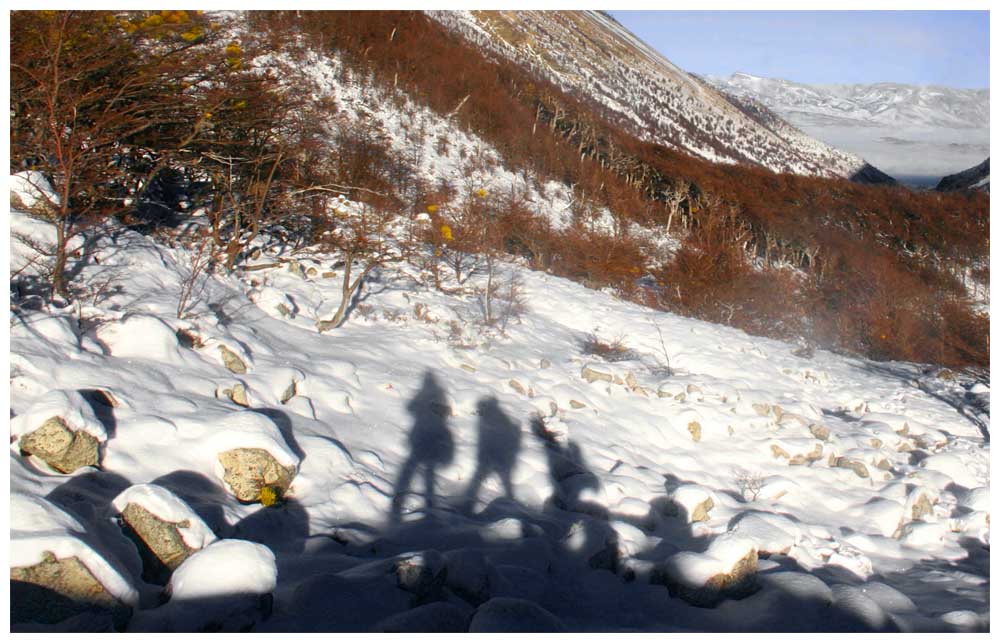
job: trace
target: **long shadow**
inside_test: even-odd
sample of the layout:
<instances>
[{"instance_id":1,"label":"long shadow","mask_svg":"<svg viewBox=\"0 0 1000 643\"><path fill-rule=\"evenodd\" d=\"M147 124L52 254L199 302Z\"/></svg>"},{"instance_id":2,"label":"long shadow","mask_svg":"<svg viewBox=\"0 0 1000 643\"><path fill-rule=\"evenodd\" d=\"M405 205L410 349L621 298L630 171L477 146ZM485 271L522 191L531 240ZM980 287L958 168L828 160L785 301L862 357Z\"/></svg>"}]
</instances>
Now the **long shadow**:
<instances>
[{"instance_id":1,"label":"long shadow","mask_svg":"<svg viewBox=\"0 0 1000 643\"><path fill-rule=\"evenodd\" d=\"M292 421L288 414L281 410L268 407L258 407L249 409L256 413L263 415L271 420L277 427L281 433L285 442L293 452L302 462L308 455L301 448L296 439Z\"/></svg>"},{"instance_id":2,"label":"long shadow","mask_svg":"<svg viewBox=\"0 0 1000 643\"><path fill-rule=\"evenodd\" d=\"M507 497L512 501L515 497L512 480L512 475L521 443L521 426L509 418L500 407L496 397L491 396L482 399L477 403L478 423L477 462L475 471L466 493L463 507L466 512L472 511L478 499L479 490L486 479L495 473L500 479Z\"/></svg>"},{"instance_id":3,"label":"long shadow","mask_svg":"<svg viewBox=\"0 0 1000 643\"><path fill-rule=\"evenodd\" d=\"M454 456L454 440L446 418L451 414L444 391L433 372L426 370L420 390L406 407L413 418L413 426L408 437L410 453L401 469L395 485L390 518L390 524L400 523L404 499L411 491L412 480L419 469L423 473L425 508L432 509L436 501L435 484L435 469L450 463Z\"/></svg>"}]
</instances>

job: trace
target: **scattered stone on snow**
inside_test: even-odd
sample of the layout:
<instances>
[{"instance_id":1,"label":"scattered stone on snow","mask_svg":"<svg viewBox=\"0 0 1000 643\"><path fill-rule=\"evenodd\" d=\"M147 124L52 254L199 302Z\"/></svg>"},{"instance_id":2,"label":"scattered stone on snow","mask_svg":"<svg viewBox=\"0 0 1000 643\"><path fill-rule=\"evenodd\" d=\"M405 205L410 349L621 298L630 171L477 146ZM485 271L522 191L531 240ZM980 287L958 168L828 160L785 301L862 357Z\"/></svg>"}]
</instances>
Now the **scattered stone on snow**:
<instances>
[{"instance_id":1,"label":"scattered stone on snow","mask_svg":"<svg viewBox=\"0 0 1000 643\"><path fill-rule=\"evenodd\" d=\"M247 373L247 365L236 353L224 345L220 344L218 347L225 367L232 372L238 374L243 374Z\"/></svg>"},{"instance_id":2,"label":"scattered stone on snow","mask_svg":"<svg viewBox=\"0 0 1000 643\"><path fill-rule=\"evenodd\" d=\"M714 540L704 553L682 552L673 556L663 565L654 570L650 579L650 583L666 585L672 595L698 607L713 607L725 599L739 599L750 595L756 588L758 557L756 545L751 539L725 534Z\"/></svg>"},{"instance_id":3,"label":"scattered stone on snow","mask_svg":"<svg viewBox=\"0 0 1000 643\"><path fill-rule=\"evenodd\" d=\"M52 417L37 429L21 437L18 446L22 453L36 456L61 473L71 473L82 467L99 467L100 459L99 443L96 437L85 431L72 431L60 417Z\"/></svg>"},{"instance_id":4,"label":"scattered stone on snow","mask_svg":"<svg viewBox=\"0 0 1000 643\"><path fill-rule=\"evenodd\" d=\"M261 500L263 489L270 488L279 498L284 496L296 472L294 467L284 467L266 450L258 448L238 448L218 453L218 459L224 470L224 480L238 500L245 503L257 502Z\"/></svg>"}]
</instances>

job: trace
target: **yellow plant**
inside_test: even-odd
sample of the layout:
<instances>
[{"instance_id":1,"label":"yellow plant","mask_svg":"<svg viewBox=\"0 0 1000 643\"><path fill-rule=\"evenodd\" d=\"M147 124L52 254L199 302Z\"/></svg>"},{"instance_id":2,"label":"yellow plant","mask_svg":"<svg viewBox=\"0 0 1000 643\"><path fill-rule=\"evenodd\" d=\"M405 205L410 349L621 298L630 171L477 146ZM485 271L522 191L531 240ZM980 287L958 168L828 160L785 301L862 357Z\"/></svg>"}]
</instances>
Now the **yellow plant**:
<instances>
[{"instance_id":1,"label":"yellow plant","mask_svg":"<svg viewBox=\"0 0 1000 643\"><path fill-rule=\"evenodd\" d=\"M437 212L438 210L438 206L433 204L429 205L428 205L426 209L428 213L432 214Z\"/></svg>"},{"instance_id":2,"label":"yellow plant","mask_svg":"<svg viewBox=\"0 0 1000 643\"><path fill-rule=\"evenodd\" d=\"M453 239L452 229L447 225L442 225L440 230L445 241L452 241Z\"/></svg>"},{"instance_id":3,"label":"yellow plant","mask_svg":"<svg viewBox=\"0 0 1000 643\"><path fill-rule=\"evenodd\" d=\"M279 499L280 495L274 487L270 486L265 486L261 488L259 497L261 505L268 507L276 504Z\"/></svg>"},{"instance_id":4,"label":"yellow plant","mask_svg":"<svg viewBox=\"0 0 1000 643\"><path fill-rule=\"evenodd\" d=\"M475 192L476 195L481 198L485 197L487 195L487 191L483 188L481 188Z\"/></svg>"}]
</instances>

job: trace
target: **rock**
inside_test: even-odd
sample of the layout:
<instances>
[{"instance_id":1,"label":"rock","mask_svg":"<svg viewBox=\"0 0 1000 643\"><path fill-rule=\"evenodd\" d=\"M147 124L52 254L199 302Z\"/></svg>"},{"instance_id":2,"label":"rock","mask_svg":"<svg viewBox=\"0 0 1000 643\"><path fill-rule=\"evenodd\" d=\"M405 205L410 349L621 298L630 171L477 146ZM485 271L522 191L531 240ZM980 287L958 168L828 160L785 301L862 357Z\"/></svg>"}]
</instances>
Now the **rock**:
<instances>
[{"instance_id":1,"label":"rock","mask_svg":"<svg viewBox=\"0 0 1000 643\"><path fill-rule=\"evenodd\" d=\"M808 427L811 434L816 438L823 441L828 441L830 434L829 428L819 424L812 424Z\"/></svg>"},{"instance_id":2,"label":"rock","mask_svg":"<svg viewBox=\"0 0 1000 643\"><path fill-rule=\"evenodd\" d=\"M571 408L575 409L579 409L586 408L586 404L585 404L574 399L570 399L569 402Z\"/></svg>"},{"instance_id":3,"label":"rock","mask_svg":"<svg viewBox=\"0 0 1000 643\"><path fill-rule=\"evenodd\" d=\"M52 417L43 423L38 429L21 437L18 445L21 453L37 456L54 469L63 473L71 473L82 467L92 466L98 468L100 456L99 443L96 437L85 431L72 431L60 417Z\"/></svg>"},{"instance_id":4,"label":"rock","mask_svg":"<svg viewBox=\"0 0 1000 643\"><path fill-rule=\"evenodd\" d=\"M508 383L510 387L519 393L523 395L527 395L527 391L523 385L519 381L515 379L511 379Z\"/></svg>"},{"instance_id":5,"label":"rock","mask_svg":"<svg viewBox=\"0 0 1000 643\"><path fill-rule=\"evenodd\" d=\"M450 603L440 602L434 602L394 615L382 620L373 627L371 631L380 633L467 633L472 614L471 609Z\"/></svg>"},{"instance_id":6,"label":"rock","mask_svg":"<svg viewBox=\"0 0 1000 643\"><path fill-rule=\"evenodd\" d=\"M335 277L337 273L330 271L326 271L321 274L322 278L327 279L331 279Z\"/></svg>"},{"instance_id":7,"label":"rock","mask_svg":"<svg viewBox=\"0 0 1000 643\"><path fill-rule=\"evenodd\" d=\"M769 416L772 408L770 404L762 403L752 403L752 407L755 412L759 415L763 417Z\"/></svg>"},{"instance_id":8,"label":"rock","mask_svg":"<svg viewBox=\"0 0 1000 643\"><path fill-rule=\"evenodd\" d=\"M631 370L626 375L625 380L625 384L631 392L640 394L644 396L648 396L645 389L639 385L637 379Z\"/></svg>"},{"instance_id":9,"label":"rock","mask_svg":"<svg viewBox=\"0 0 1000 643\"><path fill-rule=\"evenodd\" d=\"M551 361L545 358L540 359L540 367L541 369L545 369L549 368L551 365Z\"/></svg>"},{"instance_id":10,"label":"rock","mask_svg":"<svg viewBox=\"0 0 1000 643\"><path fill-rule=\"evenodd\" d=\"M245 374L247 371L247 365L237 354L227 347L223 345L218 346L225 367L232 372L238 374Z\"/></svg>"},{"instance_id":11,"label":"rock","mask_svg":"<svg viewBox=\"0 0 1000 643\"><path fill-rule=\"evenodd\" d=\"M298 261L292 261L288 262L287 267L288 272L300 278L305 279L306 275L301 265Z\"/></svg>"},{"instance_id":12,"label":"rock","mask_svg":"<svg viewBox=\"0 0 1000 643\"><path fill-rule=\"evenodd\" d=\"M705 553L682 552L673 556L661 567L654 570L650 578L651 583L665 585L672 595L698 607L713 607L725 599L739 599L747 596L755 591L758 556L755 544L748 539L731 536L727 534L714 540Z\"/></svg>"},{"instance_id":13,"label":"rock","mask_svg":"<svg viewBox=\"0 0 1000 643\"><path fill-rule=\"evenodd\" d=\"M913 491L907 501L911 520L919 520L928 515L933 515L933 505L927 494L918 489Z\"/></svg>"},{"instance_id":14,"label":"rock","mask_svg":"<svg viewBox=\"0 0 1000 643\"><path fill-rule=\"evenodd\" d=\"M592 383L596 381L603 381L613 383L615 379L613 375L596 370L588 366L584 366L581 372L581 375L588 383Z\"/></svg>"},{"instance_id":15,"label":"rock","mask_svg":"<svg viewBox=\"0 0 1000 643\"><path fill-rule=\"evenodd\" d=\"M296 472L294 468L286 468L276 461L267 451L257 448L237 448L218 454L218 460L225 470L224 480L238 500L245 503L258 502L261 498L261 492L264 487L269 487L279 498L284 496Z\"/></svg>"},{"instance_id":16,"label":"rock","mask_svg":"<svg viewBox=\"0 0 1000 643\"><path fill-rule=\"evenodd\" d=\"M862 462L857 460L853 460L843 456L839 457L830 456L833 462L832 466L839 468L851 469L857 475L862 478L869 478L870 476L867 466Z\"/></svg>"},{"instance_id":17,"label":"rock","mask_svg":"<svg viewBox=\"0 0 1000 643\"><path fill-rule=\"evenodd\" d=\"M315 277L319 272L316 267L311 267L306 270L306 275L310 277Z\"/></svg>"},{"instance_id":18,"label":"rock","mask_svg":"<svg viewBox=\"0 0 1000 643\"><path fill-rule=\"evenodd\" d=\"M477 606L489 599L491 590L491 568L482 552L474 549L464 548L445 553L446 567L445 586L471 605Z\"/></svg>"},{"instance_id":19,"label":"rock","mask_svg":"<svg viewBox=\"0 0 1000 643\"><path fill-rule=\"evenodd\" d=\"M551 633L564 632L565 628L559 619L536 603L516 598L499 597L491 599L479 607L473 616L469 626L469 633Z\"/></svg>"},{"instance_id":20,"label":"rock","mask_svg":"<svg viewBox=\"0 0 1000 643\"><path fill-rule=\"evenodd\" d=\"M693 420L688 423L687 428L692 437L695 442L699 442L701 440L702 432L702 428L699 422Z\"/></svg>"},{"instance_id":21,"label":"rock","mask_svg":"<svg viewBox=\"0 0 1000 643\"><path fill-rule=\"evenodd\" d=\"M284 303L278 303L275 308L279 314L286 318L292 317L292 310Z\"/></svg>"},{"instance_id":22,"label":"rock","mask_svg":"<svg viewBox=\"0 0 1000 643\"><path fill-rule=\"evenodd\" d=\"M297 393L297 382L293 379L285 390L282 394L280 398L280 404L287 404Z\"/></svg>"},{"instance_id":23,"label":"rock","mask_svg":"<svg viewBox=\"0 0 1000 643\"><path fill-rule=\"evenodd\" d=\"M249 408L250 404L245 386L241 383L237 383L230 389L224 389L223 392L228 398L236 404L244 407Z\"/></svg>"},{"instance_id":24,"label":"rock","mask_svg":"<svg viewBox=\"0 0 1000 643\"><path fill-rule=\"evenodd\" d=\"M191 523L186 520L179 523L171 523L156 516L137 503L129 503L121 514L126 533L136 544L143 562L143 579L156 584L166 584L171 572L196 550L187 545L179 531L178 527L188 527Z\"/></svg>"},{"instance_id":25,"label":"rock","mask_svg":"<svg viewBox=\"0 0 1000 643\"><path fill-rule=\"evenodd\" d=\"M462 363L464 364L460 364L460 367L467 372L474 373L476 372L476 368L470 365L466 364Z\"/></svg>"},{"instance_id":26,"label":"rock","mask_svg":"<svg viewBox=\"0 0 1000 643\"><path fill-rule=\"evenodd\" d=\"M41 562L30 566L10 568L11 588L11 623L31 622L53 624L86 612L97 611L109 612L117 630L123 629L131 613L131 609L113 597L77 557L57 558L51 551L45 551Z\"/></svg>"},{"instance_id":27,"label":"rock","mask_svg":"<svg viewBox=\"0 0 1000 643\"><path fill-rule=\"evenodd\" d=\"M685 484L676 488L671 495L671 501L674 513L682 518L688 523L693 523L707 521L710 517L710 512L715 506L713 495L707 488L692 484Z\"/></svg>"},{"instance_id":28,"label":"rock","mask_svg":"<svg viewBox=\"0 0 1000 643\"><path fill-rule=\"evenodd\" d=\"M393 566L397 587L413 594L413 604L418 605L443 599L443 589L447 576L447 568L444 557L438 552L434 550L430 550L399 559Z\"/></svg>"}]
</instances>

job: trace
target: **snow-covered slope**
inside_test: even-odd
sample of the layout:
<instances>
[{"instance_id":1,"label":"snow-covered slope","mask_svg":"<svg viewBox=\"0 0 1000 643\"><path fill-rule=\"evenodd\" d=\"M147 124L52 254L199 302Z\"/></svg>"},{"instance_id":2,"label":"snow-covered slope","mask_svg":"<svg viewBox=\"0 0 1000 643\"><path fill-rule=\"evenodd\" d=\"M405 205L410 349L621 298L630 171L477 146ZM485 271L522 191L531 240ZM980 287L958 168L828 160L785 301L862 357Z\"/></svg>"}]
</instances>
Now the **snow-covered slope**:
<instances>
[{"instance_id":1,"label":"snow-covered slope","mask_svg":"<svg viewBox=\"0 0 1000 643\"><path fill-rule=\"evenodd\" d=\"M990 168L989 157L986 160L976 166L955 174L943 177L935 189L941 191L945 191L967 189L989 191L990 179Z\"/></svg>"},{"instance_id":2,"label":"snow-covered slope","mask_svg":"<svg viewBox=\"0 0 1000 643\"><path fill-rule=\"evenodd\" d=\"M599 12L551 11L431 11L430 16L488 51L528 67L566 90L575 92L606 107L619 124L645 139L678 149L709 160L726 163L747 162L777 171L822 176L856 177L868 167L862 158L841 151L812 138L778 118L742 109L709 85L675 66L607 15Z\"/></svg>"},{"instance_id":3,"label":"snow-covered slope","mask_svg":"<svg viewBox=\"0 0 1000 643\"><path fill-rule=\"evenodd\" d=\"M344 326L320 335L314 324L338 307L343 267L335 256L300 249L296 265L210 276L186 317L176 316L179 288L189 273L190 252L120 229L89 240L92 261L81 268L77 283L95 285L79 306L56 310L26 295L11 308L11 417L31 417L50 390L81 392L65 400L85 400L104 428L100 467L60 474L10 444L10 486L27 511L11 511L12 550L20 566L38 562L57 539L60 555L76 552L96 579L133 606L129 630L254 627L259 631L338 630L795 630L986 630L989 622L989 496L988 387L905 363L878 364L748 336L739 331L646 309L552 276L502 263L499 277L520 276L528 310L503 333L479 324L484 273L437 291L421 265L432 255L428 250L374 272ZM116 521L115 499L131 486L154 483L189 505L217 537L178 568L170 601L160 607L164 588L142 580L142 560ZM271 506L235 500L216 454L238 447L265 449L296 472L285 499ZM12 271L29 251L20 239L51 234L47 224L11 211ZM591 334L607 342L621 335L625 348L611 362L585 349ZM686 584L725 582L739 568L739 592L691 589ZM274 244L254 263L269 264L281 248ZM75 629L106 624L75 621Z\"/></svg>"},{"instance_id":4,"label":"snow-covered slope","mask_svg":"<svg viewBox=\"0 0 1000 643\"><path fill-rule=\"evenodd\" d=\"M808 134L838 147L861 155L892 175L942 174L968 167L989 153L989 91L931 86L916 86L897 83L880 83L869 85L811 85L779 79L766 78L740 72L727 77L706 77L707 81L729 94L756 99Z\"/></svg>"}]
</instances>

